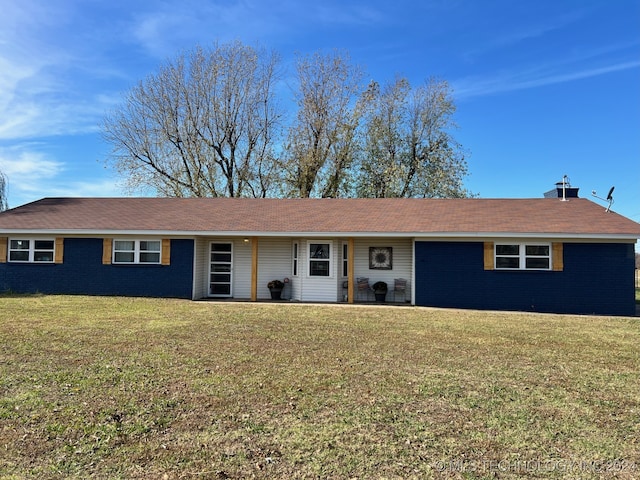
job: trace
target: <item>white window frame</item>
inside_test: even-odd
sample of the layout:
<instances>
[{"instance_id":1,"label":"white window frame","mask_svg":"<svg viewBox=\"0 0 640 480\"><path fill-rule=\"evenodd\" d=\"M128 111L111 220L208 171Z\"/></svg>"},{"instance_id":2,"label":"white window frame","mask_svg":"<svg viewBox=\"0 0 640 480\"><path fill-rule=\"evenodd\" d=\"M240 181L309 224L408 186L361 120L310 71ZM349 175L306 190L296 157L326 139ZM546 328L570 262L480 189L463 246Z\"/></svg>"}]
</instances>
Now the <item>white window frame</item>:
<instances>
[{"instance_id":1,"label":"white window frame","mask_svg":"<svg viewBox=\"0 0 640 480\"><path fill-rule=\"evenodd\" d=\"M333 271L333 241L329 240L308 240L307 243L306 255L307 257L307 277L318 278L320 279L325 278L331 278L334 276ZM329 247L328 258L324 259L312 257L311 246L314 245L319 245L328 245ZM326 262L328 266L328 275L316 275L312 274L312 262Z\"/></svg>"},{"instance_id":2,"label":"white window frame","mask_svg":"<svg viewBox=\"0 0 640 480\"><path fill-rule=\"evenodd\" d=\"M133 265L137 264L144 265L160 265L162 260L162 239L141 239L119 238L113 240L112 253L112 263L119 265ZM119 261L115 258L117 253L124 253L122 252L133 253L133 261ZM158 250L141 249L141 242L153 242L158 243L159 246ZM133 242L133 250L116 249L118 242ZM147 254L145 253L154 254L158 253L158 261L149 261L141 260L141 254Z\"/></svg>"},{"instance_id":3,"label":"white window frame","mask_svg":"<svg viewBox=\"0 0 640 480\"><path fill-rule=\"evenodd\" d=\"M348 242L343 242L342 244L341 255L342 256L341 261L341 274L342 278L347 278L348 276L348 269L349 249Z\"/></svg>"},{"instance_id":4,"label":"white window frame","mask_svg":"<svg viewBox=\"0 0 640 480\"><path fill-rule=\"evenodd\" d=\"M549 271L553 269L552 254L552 244L547 242L503 242L494 244L494 264L496 270L509 271L516 271L520 270L533 271ZM536 267L527 267L527 259L539 259L543 258L548 260L548 267L544 268ZM498 266L498 258L509 258L518 259L518 267L502 267ZM528 247L541 247L539 246L547 247L548 251L548 255L527 255L526 251ZM498 248L501 246L518 246L518 254L498 254Z\"/></svg>"},{"instance_id":5,"label":"white window frame","mask_svg":"<svg viewBox=\"0 0 640 480\"><path fill-rule=\"evenodd\" d=\"M18 238L9 238L7 248L7 260L12 263L42 263L44 264L55 263L55 238L24 238L20 237ZM11 258L13 252L28 252L28 259L24 260L15 260ZM51 260L36 260L36 254L39 253L51 252ZM36 242L51 242L53 245L51 249L47 248L36 248ZM28 242L28 248L12 248L13 242Z\"/></svg>"},{"instance_id":6,"label":"white window frame","mask_svg":"<svg viewBox=\"0 0 640 480\"><path fill-rule=\"evenodd\" d=\"M292 243L292 276L296 277L299 276L299 251L300 253L299 246L299 241L298 243L297 241Z\"/></svg>"}]
</instances>

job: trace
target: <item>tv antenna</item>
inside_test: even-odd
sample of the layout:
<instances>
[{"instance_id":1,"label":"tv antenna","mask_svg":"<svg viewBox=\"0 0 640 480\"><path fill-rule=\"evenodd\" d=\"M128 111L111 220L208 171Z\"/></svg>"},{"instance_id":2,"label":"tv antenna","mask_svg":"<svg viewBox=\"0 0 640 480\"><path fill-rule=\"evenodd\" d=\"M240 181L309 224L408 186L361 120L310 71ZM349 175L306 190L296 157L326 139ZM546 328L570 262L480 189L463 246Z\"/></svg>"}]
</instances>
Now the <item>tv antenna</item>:
<instances>
[{"instance_id":1,"label":"tv antenna","mask_svg":"<svg viewBox=\"0 0 640 480\"><path fill-rule=\"evenodd\" d=\"M605 212L609 212L612 204L614 203L614 200L612 195L615 188L615 186L612 186L609 191L606 198L604 198L597 196L597 194L595 190L592 191L592 196L609 203L608 204L608 205Z\"/></svg>"}]
</instances>

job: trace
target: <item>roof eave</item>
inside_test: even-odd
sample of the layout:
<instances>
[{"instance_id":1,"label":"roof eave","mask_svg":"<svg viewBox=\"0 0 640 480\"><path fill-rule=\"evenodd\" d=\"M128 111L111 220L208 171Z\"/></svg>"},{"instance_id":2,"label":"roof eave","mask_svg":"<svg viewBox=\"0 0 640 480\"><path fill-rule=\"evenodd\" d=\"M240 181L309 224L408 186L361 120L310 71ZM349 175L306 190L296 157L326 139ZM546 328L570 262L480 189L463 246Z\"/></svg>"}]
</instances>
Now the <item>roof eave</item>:
<instances>
[{"instance_id":1,"label":"roof eave","mask_svg":"<svg viewBox=\"0 0 640 480\"><path fill-rule=\"evenodd\" d=\"M209 231L191 230L187 231L169 230L124 230L106 229L102 230L90 229L1 229L0 235L69 236L153 236L176 237L256 237L289 238L312 237L320 238L333 237L342 237L365 238L369 237L386 238L409 238L429 240L446 238L461 239L476 238L522 238L596 240L610 240L636 242L640 238L640 234L636 233L536 232L448 232L444 231L432 232L414 232L338 231L284 231L280 232L270 231Z\"/></svg>"}]
</instances>

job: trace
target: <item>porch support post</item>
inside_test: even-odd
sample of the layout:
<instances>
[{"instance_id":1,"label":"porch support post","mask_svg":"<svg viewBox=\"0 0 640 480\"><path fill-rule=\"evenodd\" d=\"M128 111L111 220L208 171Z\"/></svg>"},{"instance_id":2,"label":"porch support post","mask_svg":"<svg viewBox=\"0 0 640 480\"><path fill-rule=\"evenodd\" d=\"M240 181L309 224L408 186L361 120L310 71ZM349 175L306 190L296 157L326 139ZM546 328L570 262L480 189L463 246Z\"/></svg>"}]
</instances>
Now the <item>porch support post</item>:
<instances>
[{"instance_id":1,"label":"porch support post","mask_svg":"<svg viewBox=\"0 0 640 480\"><path fill-rule=\"evenodd\" d=\"M258 266L258 237L251 237L252 251L251 277L251 301L257 301L257 288Z\"/></svg>"},{"instance_id":2,"label":"porch support post","mask_svg":"<svg viewBox=\"0 0 640 480\"><path fill-rule=\"evenodd\" d=\"M354 286L355 282L354 273L354 259L355 255L354 246L354 238L349 236L348 241L348 256L347 263L348 285L348 289L347 293L348 297L348 303L354 303L354 294L355 290Z\"/></svg>"}]
</instances>

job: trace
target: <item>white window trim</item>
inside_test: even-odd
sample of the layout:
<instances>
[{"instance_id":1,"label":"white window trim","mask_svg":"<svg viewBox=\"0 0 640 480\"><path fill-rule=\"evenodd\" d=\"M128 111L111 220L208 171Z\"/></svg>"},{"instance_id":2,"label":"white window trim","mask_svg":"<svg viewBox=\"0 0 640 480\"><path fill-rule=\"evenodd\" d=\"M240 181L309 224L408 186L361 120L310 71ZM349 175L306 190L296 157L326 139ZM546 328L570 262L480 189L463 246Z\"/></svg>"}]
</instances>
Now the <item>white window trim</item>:
<instances>
[{"instance_id":1,"label":"white window trim","mask_svg":"<svg viewBox=\"0 0 640 480\"><path fill-rule=\"evenodd\" d=\"M307 269L306 276L310 278L321 279L326 279L334 277L333 266L333 258L334 254L333 247L333 240L307 240L306 257L306 263ZM311 244L325 244L329 245L329 259L315 259L311 257L311 253L310 249ZM312 275L311 272L311 261L321 261L328 262L328 268L329 274L328 276Z\"/></svg>"},{"instance_id":2,"label":"white window trim","mask_svg":"<svg viewBox=\"0 0 640 480\"><path fill-rule=\"evenodd\" d=\"M500 242L494 244L494 265L496 270L507 271L551 271L553 267L553 258L552 260L553 251L552 244L547 242ZM549 255L547 256L526 256L526 246L544 246L548 247ZM548 258L548 268L526 268L526 258ZM519 245L519 253L517 257L514 255L498 255L497 252L498 247L504 245ZM504 257L518 258L519 262L518 268L512 268L498 267L498 257L506 258Z\"/></svg>"},{"instance_id":3,"label":"white window trim","mask_svg":"<svg viewBox=\"0 0 640 480\"><path fill-rule=\"evenodd\" d=\"M121 265L134 265L138 264L143 265L160 265L162 261L162 240L157 238L151 239L147 239L143 238L139 239L121 238L114 238L112 245L112 264ZM116 252L131 252L131 250L117 250L116 245L118 241L134 242L134 260L130 262L118 261L116 259ZM159 253L157 262L140 261L140 253ZM140 242L159 242L159 250L146 250L142 251L140 248Z\"/></svg>"},{"instance_id":4,"label":"white window trim","mask_svg":"<svg viewBox=\"0 0 640 480\"><path fill-rule=\"evenodd\" d=\"M11 263L27 263L50 264L55 263L56 243L54 238L45 238L23 237L17 237L13 238L9 238L7 246L7 261ZM13 241L29 241L28 260L11 260L11 252L25 252L25 249L12 249L11 245ZM35 260L35 251L42 252L51 252L52 256L51 260L43 261L39 260ZM53 249L35 249L35 241L49 241L53 243Z\"/></svg>"},{"instance_id":5,"label":"white window trim","mask_svg":"<svg viewBox=\"0 0 640 480\"><path fill-rule=\"evenodd\" d=\"M300 253L300 249L299 242L295 241L292 244L292 270L291 275L298 278L300 271L300 265L299 261Z\"/></svg>"},{"instance_id":6,"label":"white window trim","mask_svg":"<svg viewBox=\"0 0 640 480\"><path fill-rule=\"evenodd\" d=\"M342 242L341 249L341 267L340 274L342 278L348 278L348 261L350 253L349 250L348 242ZM346 251L346 257L345 254L345 249Z\"/></svg>"}]
</instances>

